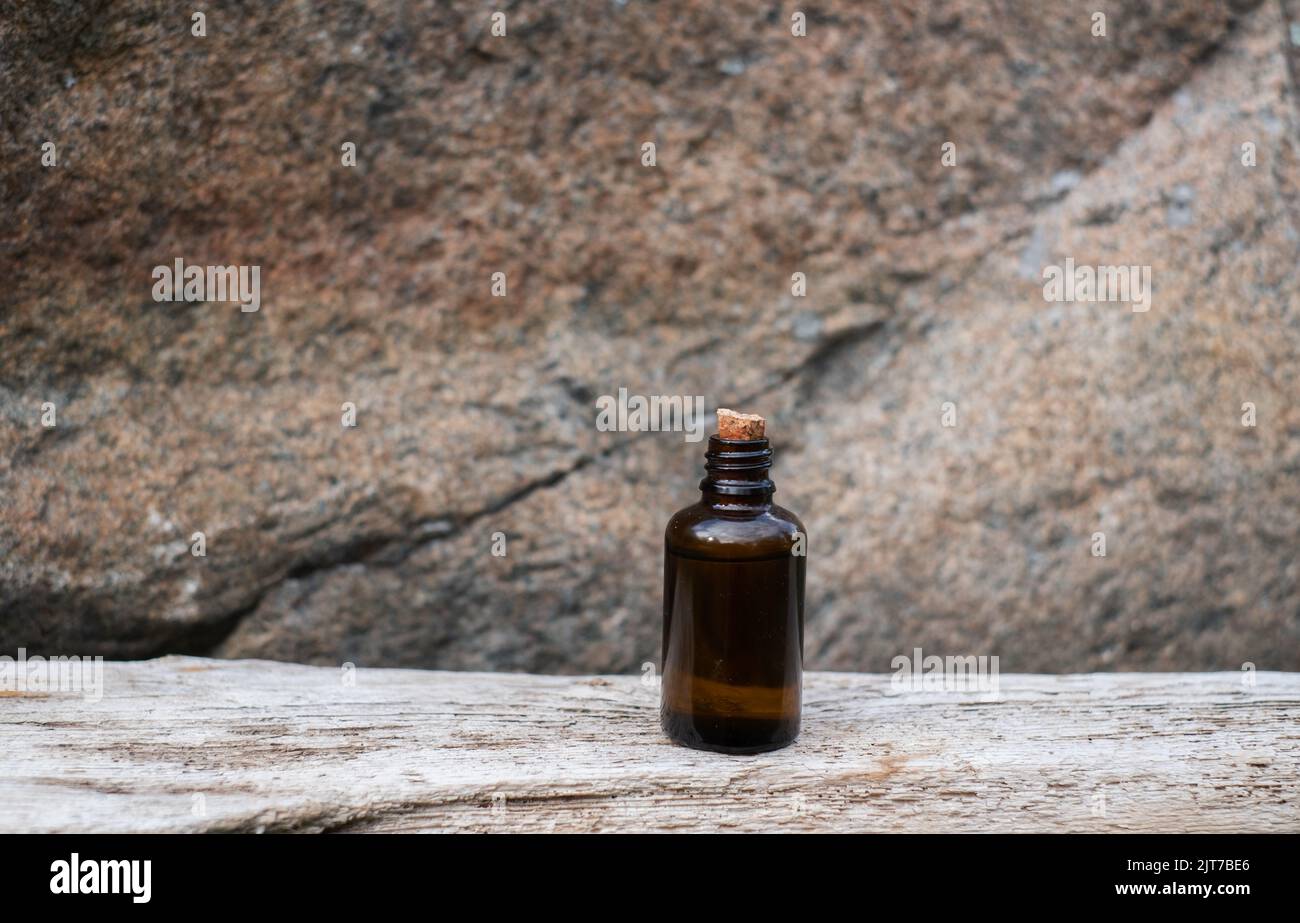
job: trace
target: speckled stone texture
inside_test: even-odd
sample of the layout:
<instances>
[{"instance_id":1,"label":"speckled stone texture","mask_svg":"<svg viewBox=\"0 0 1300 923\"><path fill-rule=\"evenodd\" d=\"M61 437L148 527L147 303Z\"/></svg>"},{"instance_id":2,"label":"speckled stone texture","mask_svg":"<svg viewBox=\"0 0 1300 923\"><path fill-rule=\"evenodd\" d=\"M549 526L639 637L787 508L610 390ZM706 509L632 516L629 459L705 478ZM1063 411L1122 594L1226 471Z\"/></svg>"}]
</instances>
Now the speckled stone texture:
<instances>
[{"instance_id":1,"label":"speckled stone texture","mask_svg":"<svg viewBox=\"0 0 1300 923\"><path fill-rule=\"evenodd\" d=\"M896 654L998 655L1005 671L1300 667L1300 175L1294 54L1284 5L1200 0L1107 4L1107 37L1092 36L1090 14L1074 3L818 3L796 39L784 5L747 3L538 2L507 7L507 37L490 35L491 5L457 2L208 5L207 38L191 36L189 11L128 1L0 5L0 648L131 657L174 651L340 663L575 672L631 671L659 656L663 524L696 491L704 448L677 433L597 431L599 395L693 395L765 415L774 439L777 497L809 526L807 666L885 672ZM243 314L235 304L153 302L151 268L175 260L261 266L262 310ZM1152 267L1152 308L1044 301L1042 268L1065 261ZM39 164L45 140L57 143L58 167ZM188 553L193 532L207 534L207 557ZM58 427L40 425L44 401L57 405ZM357 144L357 166L340 165L343 142ZM343 403L357 405L357 427L341 426ZM1257 426L1241 426L1243 402L1257 406ZM790 294L795 272L807 275L806 298ZM507 297L493 297L494 272L506 273ZM1257 166L1241 164L1242 143L1256 145Z\"/></svg>"}]
</instances>

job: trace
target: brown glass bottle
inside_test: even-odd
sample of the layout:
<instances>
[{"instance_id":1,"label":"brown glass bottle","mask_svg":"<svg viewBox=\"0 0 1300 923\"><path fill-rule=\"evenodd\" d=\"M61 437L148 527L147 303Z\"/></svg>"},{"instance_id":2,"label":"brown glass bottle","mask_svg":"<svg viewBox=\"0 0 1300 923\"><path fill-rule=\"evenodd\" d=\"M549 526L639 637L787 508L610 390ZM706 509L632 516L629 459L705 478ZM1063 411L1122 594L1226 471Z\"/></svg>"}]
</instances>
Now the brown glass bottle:
<instances>
[{"instance_id":1,"label":"brown glass bottle","mask_svg":"<svg viewBox=\"0 0 1300 923\"><path fill-rule=\"evenodd\" d=\"M805 528L795 515L771 502L774 486L767 475L773 456L767 439L731 440L710 437L700 501L674 515L666 528L661 724L672 740L694 748L741 754L777 749L795 741L800 727L806 549Z\"/></svg>"}]
</instances>

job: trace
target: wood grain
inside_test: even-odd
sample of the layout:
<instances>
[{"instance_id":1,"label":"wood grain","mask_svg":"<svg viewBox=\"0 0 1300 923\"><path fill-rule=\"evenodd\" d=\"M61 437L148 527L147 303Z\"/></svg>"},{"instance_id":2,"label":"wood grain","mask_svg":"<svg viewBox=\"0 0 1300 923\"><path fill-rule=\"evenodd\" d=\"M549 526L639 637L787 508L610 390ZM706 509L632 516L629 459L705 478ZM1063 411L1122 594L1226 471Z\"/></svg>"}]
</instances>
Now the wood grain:
<instances>
[{"instance_id":1,"label":"wood grain","mask_svg":"<svg viewBox=\"0 0 1300 923\"><path fill-rule=\"evenodd\" d=\"M796 746L750 758L725 756L675 747L659 733L656 686L639 676L582 677L313 667L277 663L170 657L154 661L105 663L102 700L56 691L12 692L0 700L0 828L9 831L1120 831L1300 831L1300 673L1259 673L1252 688L1236 673L1179 674L1003 675L996 701L975 693L892 691L889 676L813 672L805 677L804 731Z\"/></svg>"}]
</instances>

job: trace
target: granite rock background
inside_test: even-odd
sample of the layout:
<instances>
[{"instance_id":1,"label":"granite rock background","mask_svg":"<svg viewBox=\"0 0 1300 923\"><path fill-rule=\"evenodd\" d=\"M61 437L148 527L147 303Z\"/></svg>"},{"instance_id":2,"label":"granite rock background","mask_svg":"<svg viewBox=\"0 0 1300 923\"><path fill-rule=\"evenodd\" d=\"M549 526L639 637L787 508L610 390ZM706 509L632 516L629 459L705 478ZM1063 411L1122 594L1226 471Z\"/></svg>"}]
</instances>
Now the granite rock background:
<instances>
[{"instance_id":1,"label":"granite rock background","mask_svg":"<svg viewBox=\"0 0 1300 923\"><path fill-rule=\"evenodd\" d=\"M1300 668L1300 185L1296 10L1275 2L1108 2L1107 37L1091 35L1091 8L1057 1L807 5L807 37L790 36L790 7L758 2L236 3L207 7L207 37L191 36L188 7L116 0L0 5L0 648L129 657L181 652L336 663L567 672L627 672L659 657L662 526L695 496L704 447L674 434L597 432L599 394L688 394L769 417L780 502L800 513L810 532L807 657L810 668L885 671L897 653L999 654L1003 671ZM1152 266L1153 308L1045 302L1041 271L1065 260ZM153 302L151 269L174 261L262 266L262 306ZM508 36L490 35L492 10L507 12ZM507 273L508 298L491 297L490 275ZM358 428L339 425L344 401L358 405ZM791 297L791 273L807 273L808 297ZM58 167L39 165L44 141L57 142ZM357 143L358 166L340 166L342 142ZM207 534L207 558L188 553L194 531ZM39 424L44 401L57 405L58 427ZM645 140L657 143L657 167L640 165ZM495 531L508 535L507 557L489 553ZM1107 557L1090 554L1093 532L1106 532ZM1241 426L1244 401L1257 405L1258 426ZM945 141L956 143L957 166L939 163ZM1257 146L1257 166L1241 164L1243 142Z\"/></svg>"}]
</instances>

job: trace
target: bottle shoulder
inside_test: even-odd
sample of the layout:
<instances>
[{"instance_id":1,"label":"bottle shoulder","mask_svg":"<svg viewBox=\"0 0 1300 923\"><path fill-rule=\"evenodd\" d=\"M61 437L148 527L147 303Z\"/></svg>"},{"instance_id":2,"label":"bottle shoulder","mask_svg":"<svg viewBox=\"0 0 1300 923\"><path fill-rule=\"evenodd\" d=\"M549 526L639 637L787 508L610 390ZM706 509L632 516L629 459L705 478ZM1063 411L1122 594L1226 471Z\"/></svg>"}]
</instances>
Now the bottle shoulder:
<instances>
[{"instance_id":1,"label":"bottle shoulder","mask_svg":"<svg viewBox=\"0 0 1300 923\"><path fill-rule=\"evenodd\" d=\"M773 503L771 510L774 517L793 525L794 529L806 536L806 529L800 518L794 512Z\"/></svg>"},{"instance_id":2,"label":"bottle shoulder","mask_svg":"<svg viewBox=\"0 0 1300 923\"><path fill-rule=\"evenodd\" d=\"M799 533L806 534L803 524L795 514L773 503L757 512L720 509L701 501L677 512L669 521L665 531L665 543L668 550L703 556L748 557L764 557L788 554Z\"/></svg>"}]
</instances>

